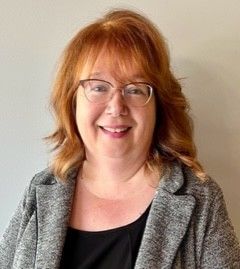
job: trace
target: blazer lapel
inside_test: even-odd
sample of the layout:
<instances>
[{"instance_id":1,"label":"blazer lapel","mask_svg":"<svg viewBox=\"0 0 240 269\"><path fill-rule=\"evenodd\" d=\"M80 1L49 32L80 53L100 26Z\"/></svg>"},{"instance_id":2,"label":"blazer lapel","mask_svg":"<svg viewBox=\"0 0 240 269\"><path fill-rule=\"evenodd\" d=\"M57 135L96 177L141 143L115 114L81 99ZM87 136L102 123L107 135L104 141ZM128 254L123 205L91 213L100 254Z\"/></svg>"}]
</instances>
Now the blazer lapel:
<instances>
[{"instance_id":1,"label":"blazer lapel","mask_svg":"<svg viewBox=\"0 0 240 269\"><path fill-rule=\"evenodd\" d=\"M184 181L182 172L180 167L176 166L169 177L166 177L161 180L158 190L152 204L149 214L142 240L135 266L135 269L158 268L172 268L179 247L187 230L195 204L195 198L190 195L176 195L175 193L182 185Z\"/></svg>"},{"instance_id":2,"label":"blazer lapel","mask_svg":"<svg viewBox=\"0 0 240 269\"><path fill-rule=\"evenodd\" d=\"M72 199L75 185L75 181L70 177L69 180L64 184L56 181L53 185L41 185L37 186L36 192L37 206L37 216L38 222L37 233L38 231L37 240L37 246L35 268L52 268L50 269L58 268L60 262L62 250L66 234L67 225L69 218L72 203Z\"/></svg>"}]
</instances>

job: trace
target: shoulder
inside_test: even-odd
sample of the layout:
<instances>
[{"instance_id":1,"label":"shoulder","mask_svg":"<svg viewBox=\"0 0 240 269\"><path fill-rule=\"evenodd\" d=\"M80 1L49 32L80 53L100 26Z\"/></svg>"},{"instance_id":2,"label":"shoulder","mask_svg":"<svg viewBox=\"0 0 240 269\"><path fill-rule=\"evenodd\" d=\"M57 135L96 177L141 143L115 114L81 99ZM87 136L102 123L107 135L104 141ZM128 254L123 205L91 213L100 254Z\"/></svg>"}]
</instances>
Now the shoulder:
<instances>
[{"instance_id":1,"label":"shoulder","mask_svg":"<svg viewBox=\"0 0 240 269\"><path fill-rule=\"evenodd\" d=\"M223 192L220 186L217 182L216 180L209 176L204 180L198 178L190 168L184 165L182 165L183 180L183 184L181 189L182 191L187 193L188 194L200 194L203 196L209 196L214 197L219 194Z\"/></svg>"},{"instance_id":2,"label":"shoulder","mask_svg":"<svg viewBox=\"0 0 240 269\"><path fill-rule=\"evenodd\" d=\"M39 172L34 175L26 186L25 189L24 195L22 201L23 199L23 206L24 208L26 207L27 209L29 204L32 209L32 204L36 204L36 197L37 189L44 186L49 187L53 185L62 185L61 181L54 175L50 169L51 168L45 168L45 169Z\"/></svg>"},{"instance_id":3,"label":"shoulder","mask_svg":"<svg viewBox=\"0 0 240 269\"><path fill-rule=\"evenodd\" d=\"M47 185L52 185L57 183L58 182L56 178L49 168L47 168L35 174L26 186L25 189L21 202L23 210L24 209L28 209L28 207L32 209L34 207L31 205L36 203L36 190L38 186Z\"/></svg>"},{"instance_id":4,"label":"shoulder","mask_svg":"<svg viewBox=\"0 0 240 269\"><path fill-rule=\"evenodd\" d=\"M78 170L76 169L69 171L67 179L64 181L59 178L55 175L50 167L48 167L43 170L35 174L30 182L30 186L35 187L33 186L46 185L52 185L56 184L61 185L66 185L70 182L75 180L78 173Z\"/></svg>"},{"instance_id":5,"label":"shoulder","mask_svg":"<svg viewBox=\"0 0 240 269\"><path fill-rule=\"evenodd\" d=\"M213 178L209 177L205 180L199 179L191 170L191 169L185 166L182 166L182 171L184 180L182 186L175 195L182 195L194 197L195 203L194 217L203 224L203 223L207 224L211 227L210 223L212 223L212 228L216 227L222 223L229 223L228 227L233 226L231 225L227 210L223 192L219 184Z\"/></svg>"},{"instance_id":6,"label":"shoulder","mask_svg":"<svg viewBox=\"0 0 240 269\"><path fill-rule=\"evenodd\" d=\"M205 203L212 203L215 201L220 200L218 199L223 200L223 192L220 186L217 182L216 180L209 176L204 180L198 178L190 168L182 164L183 183L181 187L178 192L180 194L192 195L199 202L201 201Z\"/></svg>"},{"instance_id":7,"label":"shoulder","mask_svg":"<svg viewBox=\"0 0 240 269\"><path fill-rule=\"evenodd\" d=\"M65 189L67 190L75 185L75 180L77 176L78 172L76 169L69 172L67 179L64 181L57 177L49 167L48 167L43 170L35 174L30 181L27 187L27 192L31 192L36 189L42 187L46 189L51 188L54 186L55 189Z\"/></svg>"},{"instance_id":8,"label":"shoulder","mask_svg":"<svg viewBox=\"0 0 240 269\"><path fill-rule=\"evenodd\" d=\"M29 217L37 207L41 204L51 202L55 199L63 200L68 197L72 195L74 189L75 183L75 174L71 173L66 182L64 182L54 175L54 174L49 167L35 174L27 185L22 199L21 206L23 211L26 211Z\"/></svg>"},{"instance_id":9,"label":"shoulder","mask_svg":"<svg viewBox=\"0 0 240 269\"><path fill-rule=\"evenodd\" d=\"M60 181L55 176L49 167L35 174L30 182L30 186L35 187L33 186L44 185L51 185L56 183Z\"/></svg>"},{"instance_id":10,"label":"shoulder","mask_svg":"<svg viewBox=\"0 0 240 269\"><path fill-rule=\"evenodd\" d=\"M222 191L220 186L214 179L209 176L204 180L198 178L192 170L192 169L188 167L184 164L180 162L173 162L169 167L168 171L164 177L161 186L168 191L176 195L191 195L196 198L203 199L209 198L210 200L219 195L222 195Z\"/></svg>"},{"instance_id":11,"label":"shoulder","mask_svg":"<svg viewBox=\"0 0 240 269\"><path fill-rule=\"evenodd\" d=\"M185 165L179 162L175 163L172 163L171 167L170 167L168 175L164 178L164 182L161 184L163 188L169 192L175 197L182 197L188 198L195 201L195 212L202 212L208 213L206 212L215 208L216 210L217 205L224 205L225 203L223 193L221 188L217 182L213 178L209 177L204 180L199 179L191 169Z\"/></svg>"}]
</instances>

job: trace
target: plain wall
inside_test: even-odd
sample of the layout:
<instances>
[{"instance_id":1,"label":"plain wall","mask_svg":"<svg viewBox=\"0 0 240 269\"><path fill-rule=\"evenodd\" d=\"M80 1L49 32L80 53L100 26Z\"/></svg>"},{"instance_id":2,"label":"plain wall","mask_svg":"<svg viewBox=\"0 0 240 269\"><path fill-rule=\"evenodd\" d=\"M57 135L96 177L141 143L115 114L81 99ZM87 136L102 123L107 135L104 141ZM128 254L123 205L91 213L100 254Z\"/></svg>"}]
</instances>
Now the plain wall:
<instances>
[{"instance_id":1,"label":"plain wall","mask_svg":"<svg viewBox=\"0 0 240 269\"><path fill-rule=\"evenodd\" d=\"M240 17L240 0L223 1L225 0L200 1L186 0L164 0L160 1L146 0L109 1L105 0L98 1L94 0L82 1L51 0L37 1L33 0L11 1L1 1L0 18L0 118L0 167L1 171L0 184L0 235L3 232L20 198L25 187L35 173L45 168L49 159L48 149L42 140L53 128L53 121L48 109L48 99L58 57L69 40L80 28L103 14L109 7L117 7L130 8L141 11L156 23L166 38L170 49L172 67L178 77L183 77L183 89L191 104L191 113L195 122L195 137L199 152L199 157L209 174L218 181L223 190L229 212L239 238L240 238L240 167L239 163L240 155L240 93L239 89L240 81L239 71L240 55L240 37L239 33Z\"/></svg>"}]
</instances>

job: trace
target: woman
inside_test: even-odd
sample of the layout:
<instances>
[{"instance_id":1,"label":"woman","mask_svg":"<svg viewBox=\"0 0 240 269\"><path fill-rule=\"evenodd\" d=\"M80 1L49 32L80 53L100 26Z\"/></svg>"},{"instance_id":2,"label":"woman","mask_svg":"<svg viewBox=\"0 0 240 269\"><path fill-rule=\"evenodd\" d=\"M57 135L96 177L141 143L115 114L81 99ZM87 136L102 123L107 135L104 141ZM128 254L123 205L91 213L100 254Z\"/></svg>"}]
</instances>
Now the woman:
<instances>
[{"instance_id":1,"label":"woman","mask_svg":"<svg viewBox=\"0 0 240 269\"><path fill-rule=\"evenodd\" d=\"M71 41L64 53L59 69L52 95L51 103L56 116L56 131L47 139L55 145L55 156L49 168L36 175L31 182L0 244L0 268L107 268L117 269L134 268L138 269L157 268L240 268L240 250L235 234L227 213L221 189L213 180L207 177L196 157L196 151L192 136L192 128L191 121L187 113L188 105L179 83L170 70L169 59L164 39L150 21L137 13L126 10L116 10L108 13L101 19L81 30Z\"/></svg>"}]
</instances>

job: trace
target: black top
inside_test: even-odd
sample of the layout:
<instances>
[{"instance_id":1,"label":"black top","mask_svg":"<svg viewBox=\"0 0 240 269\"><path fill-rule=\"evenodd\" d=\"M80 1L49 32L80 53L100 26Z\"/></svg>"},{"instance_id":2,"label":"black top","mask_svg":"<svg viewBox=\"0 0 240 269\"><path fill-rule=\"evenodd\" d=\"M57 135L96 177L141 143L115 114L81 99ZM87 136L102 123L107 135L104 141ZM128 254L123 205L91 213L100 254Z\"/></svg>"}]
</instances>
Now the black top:
<instances>
[{"instance_id":1,"label":"black top","mask_svg":"<svg viewBox=\"0 0 240 269\"><path fill-rule=\"evenodd\" d=\"M133 269L137 256L146 222L147 217L151 206L151 203L146 211L135 221L127 225L109 230L99 231L83 231L68 227L60 268L69 269Z\"/></svg>"}]
</instances>

